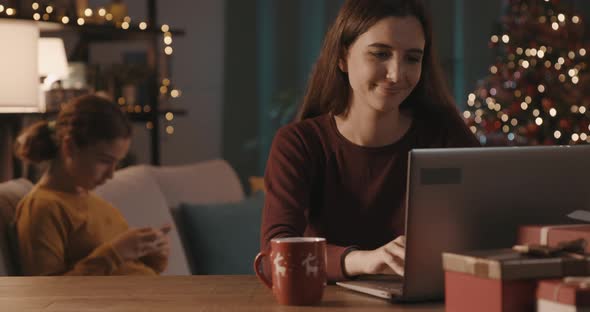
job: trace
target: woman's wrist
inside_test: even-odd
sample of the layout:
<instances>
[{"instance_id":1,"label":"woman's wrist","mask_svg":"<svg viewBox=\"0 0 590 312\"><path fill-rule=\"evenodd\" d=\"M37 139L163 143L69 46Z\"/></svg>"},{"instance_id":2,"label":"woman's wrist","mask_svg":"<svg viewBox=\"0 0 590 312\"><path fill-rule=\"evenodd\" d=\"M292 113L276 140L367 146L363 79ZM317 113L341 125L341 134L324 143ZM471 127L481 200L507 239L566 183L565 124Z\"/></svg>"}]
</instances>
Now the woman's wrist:
<instances>
[{"instance_id":1,"label":"woman's wrist","mask_svg":"<svg viewBox=\"0 0 590 312\"><path fill-rule=\"evenodd\" d=\"M346 255L344 259L344 271L346 275L351 277L359 275L366 274L363 266L364 262L364 256L367 251L357 250L353 250Z\"/></svg>"}]
</instances>

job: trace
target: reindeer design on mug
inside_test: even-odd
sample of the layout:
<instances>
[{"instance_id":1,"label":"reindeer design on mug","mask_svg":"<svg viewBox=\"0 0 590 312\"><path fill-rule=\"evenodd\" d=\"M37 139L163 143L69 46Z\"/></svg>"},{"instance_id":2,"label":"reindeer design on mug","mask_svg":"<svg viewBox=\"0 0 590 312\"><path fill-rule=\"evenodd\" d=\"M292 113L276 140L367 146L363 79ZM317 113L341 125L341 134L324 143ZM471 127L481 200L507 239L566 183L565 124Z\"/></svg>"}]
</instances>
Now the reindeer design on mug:
<instances>
[{"instance_id":1,"label":"reindeer design on mug","mask_svg":"<svg viewBox=\"0 0 590 312\"><path fill-rule=\"evenodd\" d=\"M275 268L275 273L280 276L285 277L286 273L286 267L282 265L281 265L280 261L284 260L284 258L279 251L275 257L273 261Z\"/></svg>"},{"instance_id":2,"label":"reindeer design on mug","mask_svg":"<svg viewBox=\"0 0 590 312\"><path fill-rule=\"evenodd\" d=\"M316 256L313 256L310 252L304 260L303 260L301 265L306 267L306 274L308 277L311 273L312 274L315 276L313 277L317 277L318 273L318 265L312 265L311 262L316 260Z\"/></svg>"}]
</instances>

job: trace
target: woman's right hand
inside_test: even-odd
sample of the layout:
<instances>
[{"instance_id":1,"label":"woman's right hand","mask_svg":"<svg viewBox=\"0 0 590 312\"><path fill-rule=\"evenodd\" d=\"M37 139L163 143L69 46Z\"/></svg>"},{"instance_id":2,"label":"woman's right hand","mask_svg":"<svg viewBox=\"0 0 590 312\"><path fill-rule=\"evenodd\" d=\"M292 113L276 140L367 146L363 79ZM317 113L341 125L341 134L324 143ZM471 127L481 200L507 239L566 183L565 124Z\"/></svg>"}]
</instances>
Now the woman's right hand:
<instances>
[{"instance_id":1,"label":"woman's right hand","mask_svg":"<svg viewBox=\"0 0 590 312\"><path fill-rule=\"evenodd\" d=\"M402 276L404 275L405 249L405 236L399 236L394 240L381 247L374 250L370 250L366 251L358 250L348 253L344 260L345 268L346 273L351 276L366 274L396 274Z\"/></svg>"},{"instance_id":2,"label":"woman's right hand","mask_svg":"<svg viewBox=\"0 0 590 312\"><path fill-rule=\"evenodd\" d=\"M151 253L158 252L162 252L168 245L166 234L164 231L148 227L138 228L130 229L117 236L111 243L114 249L121 258L125 261L136 260Z\"/></svg>"}]
</instances>

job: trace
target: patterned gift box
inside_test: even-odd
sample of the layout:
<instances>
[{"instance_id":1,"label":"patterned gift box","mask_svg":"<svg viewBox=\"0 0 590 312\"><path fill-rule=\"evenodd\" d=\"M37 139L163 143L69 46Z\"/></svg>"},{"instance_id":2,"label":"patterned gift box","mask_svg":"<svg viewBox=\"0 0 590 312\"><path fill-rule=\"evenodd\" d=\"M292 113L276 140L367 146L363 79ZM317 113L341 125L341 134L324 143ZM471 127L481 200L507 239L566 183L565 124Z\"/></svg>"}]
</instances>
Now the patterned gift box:
<instances>
[{"instance_id":1,"label":"patterned gift box","mask_svg":"<svg viewBox=\"0 0 590 312\"><path fill-rule=\"evenodd\" d=\"M565 276L584 275L590 273L590 258L576 254L548 257L535 257L510 249L480 251L461 253L443 253L443 267L445 271L445 299L446 311L451 312L475 311L484 312L511 312L534 311L536 300L535 294L538 279L556 278Z\"/></svg>"},{"instance_id":2,"label":"patterned gift box","mask_svg":"<svg viewBox=\"0 0 590 312\"><path fill-rule=\"evenodd\" d=\"M577 312L590 311L590 277L565 277L567 278L556 280L548 280L540 281L537 290L537 312Z\"/></svg>"}]
</instances>

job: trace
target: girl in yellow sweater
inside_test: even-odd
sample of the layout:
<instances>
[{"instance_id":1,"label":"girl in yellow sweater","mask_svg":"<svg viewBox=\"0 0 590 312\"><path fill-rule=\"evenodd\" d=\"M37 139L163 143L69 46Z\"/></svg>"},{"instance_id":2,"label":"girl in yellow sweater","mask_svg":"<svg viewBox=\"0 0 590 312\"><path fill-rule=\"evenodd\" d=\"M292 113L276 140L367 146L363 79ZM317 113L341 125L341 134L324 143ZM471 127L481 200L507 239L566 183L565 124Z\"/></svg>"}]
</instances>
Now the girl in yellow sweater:
<instances>
[{"instance_id":1,"label":"girl in yellow sweater","mask_svg":"<svg viewBox=\"0 0 590 312\"><path fill-rule=\"evenodd\" d=\"M23 160L34 163L48 163L48 168L30 193L20 202L15 217L22 274L27 275L92 275L159 274L166 268L169 251L168 236L169 226L157 229L147 227L130 229L124 218L117 209L90 191L112 177L118 163L128 152L131 136L131 126L127 118L117 105L101 97L95 96L83 96L64 106L54 122L41 121L24 130L17 140L16 153Z\"/></svg>"}]
</instances>

